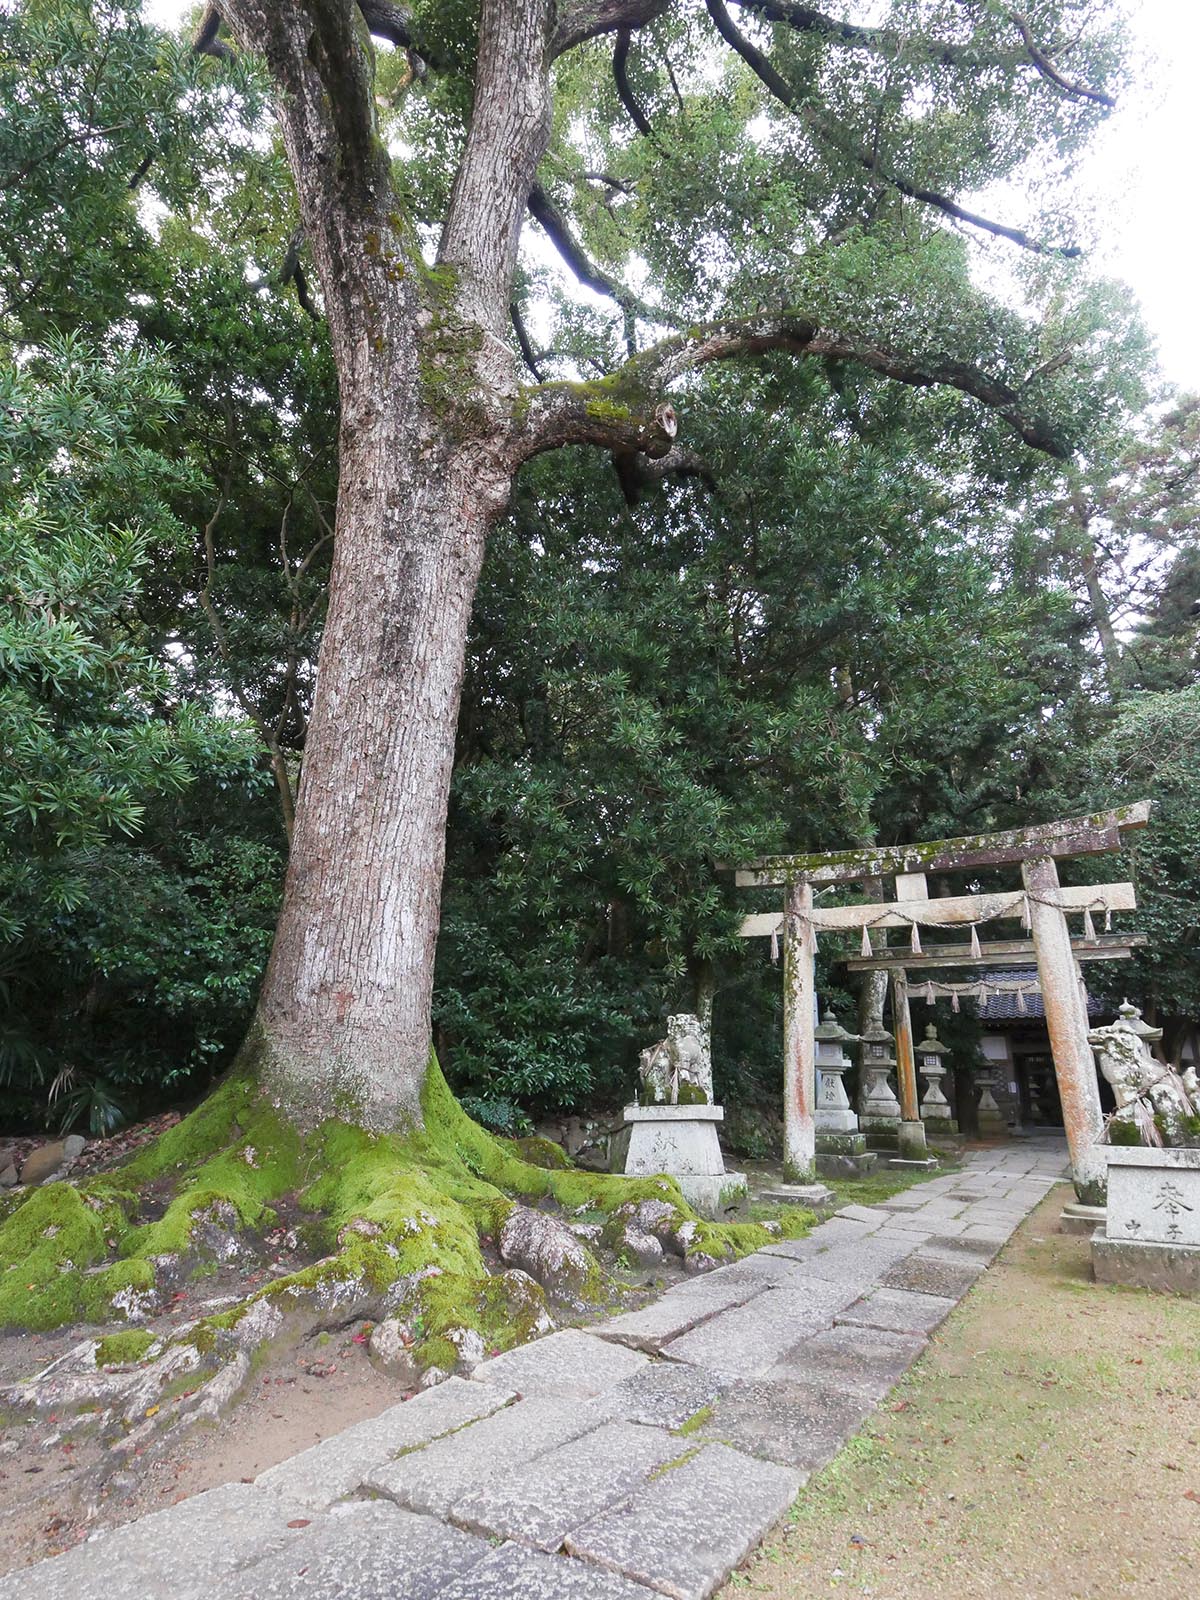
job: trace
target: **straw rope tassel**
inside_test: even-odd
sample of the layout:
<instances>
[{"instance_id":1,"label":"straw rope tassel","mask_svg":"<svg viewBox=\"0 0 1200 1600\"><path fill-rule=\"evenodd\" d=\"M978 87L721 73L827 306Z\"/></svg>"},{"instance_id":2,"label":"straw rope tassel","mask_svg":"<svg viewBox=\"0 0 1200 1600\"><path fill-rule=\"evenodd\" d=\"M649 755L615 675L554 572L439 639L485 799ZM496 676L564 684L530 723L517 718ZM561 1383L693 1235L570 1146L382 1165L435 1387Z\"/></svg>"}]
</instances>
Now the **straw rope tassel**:
<instances>
[{"instance_id":1,"label":"straw rope tassel","mask_svg":"<svg viewBox=\"0 0 1200 1600\"><path fill-rule=\"evenodd\" d=\"M1112 908L1106 903L1104 908L1105 912L1104 931L1107 933L1112 931Z\"/></svg>"},{"instance_id":2,"label":"straw rope tassel","mask_svg":"<svg viewBox=\"0 0 1200 1600\"><path fill-rule=\"evenodd\" d=\"M960 1009L958 988L951 989L951 1008L954 1013L958 1013Z\"/></svg>"},{"instance_id":3,"label":"straw rope tassel","mask_svg":"<svg viewBox=\"0 0 1200 1600\"><path fill-rule=\"evenodd\" d=\"M976 924L972 924L971 931L970 954L973 959L979 959L981 955L980 943Z\"/></svg>"},{"instance_id":4,"label":"straw rope tassel","mask_svg":"<svg viewBox=\"0 0 1200 1600\"><path fill-rule=\"evenodd\" d=\"M868 926L864 924L862 930L861 952L863 959L870 959L873 955L873 950Z\"/></svg>"},{"instance_id":5,"label":"straw rope tassel","mask_svg":"<svg viewBox=\"0 0 1200 1600\"><path fill-rule=\"evenodd\" d=\"M1084 935L1086 939L1094 941L1096 937L1096 932L1090 908L1085 908L1084 913Z\"/></svg>"},{"instance_id":6,"label":"straw rope tassel","mask_svg":"<svg viewBox=\"0 0 1200 1600\"><path fill-rule=\"evenodd\" d=\"M911 953L918 955L923 954L920 936L920 932L918 924L914 921L911 925Z\"/></svg>"},{"instance_id":7,"label":"straw rope tassel","mask_svg":"<svg viewBox=\"0 0 1200 1600\"><path fill-rule=\"evenodd\" d=\"M1019 1015L1027 1015L1027 1007L1024 988L1017 988L1016 995L1016 1009Z\"/></svg>"},{"instance_id":8,"label":"straw rope tassel","mask_svg":"<svg viewBox=\"0 0 1200 1600\"><path fill-rule=\"evenodd\" d=\"M1021 926L1024 931L1028 932L1031 928L1031 920L1028 897L1023 895L1021 910Z\"/></svg>"},{"instance_id":9,"label":"straw rope tassel","mask_svg":"<svg viewBox=\"0 0 1200 1600\"><path fill-rule=\"evenodd\" d=\"M933 982L927 979L925 987L925 1005L933 1005L935 1000Z\"/></svg>"},{"instance_id":10,"label":"straw rope tassel","mask_svg":"<svg viewBox=\"0 0 1200 1600\"><path fill-rule=\"evenodd\" d=\"M770 958L773 963L778 963L779 957L779 947L778 930L773 928L770 938Z\"/></svg>"}]
</instances>

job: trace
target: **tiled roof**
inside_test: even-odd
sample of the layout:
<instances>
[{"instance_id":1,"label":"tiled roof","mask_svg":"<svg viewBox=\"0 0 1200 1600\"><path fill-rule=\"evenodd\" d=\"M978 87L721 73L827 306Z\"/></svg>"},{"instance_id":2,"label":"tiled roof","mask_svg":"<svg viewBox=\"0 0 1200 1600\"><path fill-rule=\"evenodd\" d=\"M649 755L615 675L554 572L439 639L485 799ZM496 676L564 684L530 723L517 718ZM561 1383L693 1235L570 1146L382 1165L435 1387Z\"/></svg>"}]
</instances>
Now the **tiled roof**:
<instances>
[{"instance_id":1,"label":"tiled roof","mask_svg":"<svg viewBox=\"0 0 1200 1600\"><path fill-rule=\"evenodd\" d=\"M1045 1020L1045 1011L1041 992L1025 993L1024 998L1025 1011L1021 1011L1016 992L990 993L977 1003L980 1019L989 1022L1036 1022ZM990 979L1013 982L1020 981L1037 982L1036 966L1010 969L994 969L985 975ZM1088 1018L1102 1017L1109 1007L1088 993Z\"/></svg>"}]
</instances>

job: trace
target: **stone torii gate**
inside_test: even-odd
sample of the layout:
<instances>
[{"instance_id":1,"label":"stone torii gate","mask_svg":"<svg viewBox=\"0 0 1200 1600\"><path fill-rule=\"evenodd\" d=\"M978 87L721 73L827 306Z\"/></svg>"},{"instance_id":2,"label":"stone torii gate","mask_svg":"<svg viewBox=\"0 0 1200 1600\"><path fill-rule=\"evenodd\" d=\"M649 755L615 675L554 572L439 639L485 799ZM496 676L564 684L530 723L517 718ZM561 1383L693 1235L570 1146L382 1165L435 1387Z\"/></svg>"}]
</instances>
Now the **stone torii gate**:
<instances>
[{"instance_id":1,"label":"stone torii gate","mask_svg":"<svg viewBox=\"0 0 1200 1600\"><path fill-rule=\"evenodd\" d=\"M1036 960L1077 1194L1083 1203L1103 1204L1107 1165L1098 1141L1103 1124L1084 993L1075 955L1100 959L1103 945L1088 926L1088 938L1073 942L1066 916L1110 913L1135 909L1135 891L1129 882L1062 887L1056 860L1120 850L1124 834L1147 824L1151 803L1140 802L1089 817L988 834L919 844L764 858L736 870L739 887L783 887L783 910L746 916L739 931L745 937L784 935L785 1169L793 1181L812 1182L815 1176L815 954L818 931L862 932L864 961L875 961L869 933L874 928L908 927L914 956L922 966L935 965L934 952L922 950L921 928L971 927L972 945L939 947L938 956L952 964L991 964L1002 952L1006 962L1026 956ZM1019 864L1023 886L1018 890L929 898L927 875ZM902 1121L921 1126L908 1011L904 963L888 960L904 992L904 1019L898 1023L898 1072ZM891 877L896 885L892 901L817 908L814 893L837 886L851 887ZM1030 939L979 945L977 924L1019 918Z\"/></svg>"}]
</instances>

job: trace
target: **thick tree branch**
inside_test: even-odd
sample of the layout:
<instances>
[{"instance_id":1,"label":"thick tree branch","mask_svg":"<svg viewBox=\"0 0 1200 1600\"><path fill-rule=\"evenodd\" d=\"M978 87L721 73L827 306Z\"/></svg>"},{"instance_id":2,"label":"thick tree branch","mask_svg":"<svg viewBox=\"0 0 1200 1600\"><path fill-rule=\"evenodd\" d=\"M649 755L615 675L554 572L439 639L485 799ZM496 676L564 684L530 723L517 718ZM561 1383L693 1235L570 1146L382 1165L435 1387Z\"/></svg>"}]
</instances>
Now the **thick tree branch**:
<instances>
[{"instance_id":1,"label":"thick tree branch","mask_svg":"<svg viewBox=\"0 0 1200 1600\"><path fill-rule=\"evenodd\" d=\"M615 452L613 458L613 464L627 505L632 509L642 498L646 490L673 477L692 477L702 480L712 492L717 490L717 482L709 463L697 453L685 450L678 446L672 446L665 455L655 458L640 452Z\"/></svg>"},{"instance_id":2,"label":"thick tree branch","mask_svg":"<svg viewBox=\"0 0 1200 1600\"><path fill-rule=\"evenodd\" d=\"M202 15L192 42L192 50L198 54L207 54L220 59L229 60L233 59L234 53L231 47L219 37L219 31L222 25L222 17L217 5L209 3L206 7Z\"/></svg>"},{"instance_id":3,"label":"thick tree branch","mask_svg":"<svg viewBox=\"0 0 1200 1600\"><path fill-rule=\"evenodd\" d=\"M1100 90L1069 80L1037 45L1026 19L1014 10L1006 13L1020 34L1026 51L982 52L971 46L906 34L885 26L864 26L836 18L804 4L791 4L784 0L733 0L738 6L770 21L782 22L798 32L817 34L833 43L892 57L902 56L967 70L998 68L1011 70L1027 62L1070 98L1088 100L1110 109L1116 104L1114 98Z\"/></svg>"},{"instance_id":4,"label":"thick tree branch","mask_svg":"<svg viewBox=\"0 0 1200 1600\"><path fill-rule=\"evenodd\" d=\"M563 6L551 38L550 49L552 60L585 40L607 33L641 28L665 13L672 0L576 0L575 4Z\"/></svg>"},{"instance_id":5,"label":"thick tree branch","mask_svg":"<svg viewBox=\"0 0 1200 1600\"><path fill-rule=\"evenodd\" d=\"M621 104L639 132L645 137L653 138L651 124L633 92L628 79L628 58L632 36L630 29L623 29L619 32L614 52L612 65L614 84Z\"/></svg>"},{"instance_id":6,"label":"thick tree branch","mask_svg":"<svg viewBox=\"0 0 1200 1600\"><path fill-rule=\"evenodd\" d=\"M748 64L771 94L802 120L813 132L830 143L878 181L908 198L930 206L953 219L1006 239L1031 252L1073 258L1082 254L1076 246L1050 246L1032 238L1023 231L970 212L946 195L918 185L881 167L872 152L861 147L829 117L803 101L764 54L735 27L722 0L705 0L709 14L724 39Z\"/></svg>"},{"instance_id":7,"label":"thick tree branch","mask_svg":"<svg viewBox=\"0 0 1200 1600\"><path fill-rule=\"evenodd\" d=\"M657 319L657 315L644 306L632 293L608 277L588 257L572 234L566 220L553 204L540 184L535 183L529 192L528 209L581 284L597 293L610 297L628 313Z\"/></svg>"},{"instance_id":8,"label":"thick tree branch","mask_svg":"<svg viewBox=\"0 0 1200 1600\"><path fill-rule=\"evenodd\" d=\"M525 364L538 383L545 382L545 376L539 364L522 317L518 302L514 298L510 310L511 320Z\"/></svg>"},{"instance_id":9,"label":"thick tree branch","mask_svg":"<svg viewBox=\"0 0 1200 1600\"><path fill-rule=\"evenodd\" d=\"M796 312L780 312L715 323L666 340L631 360L613 376L596 383L551 383L525 392L522 405L523 420L514 444L518 461L567 444L590 443L616 452L636 450L653 458L665 457L673 444L675 414L663 400L671 384L684 374L715 361L778 350L857 363L881 375L915 387L947 386L973 397L1008 422L1028 445L1061 460L1069 453L1049 422L1023 409L1020 390L968 363L946 355L906 355L873 341L827 329Z\"/></svg>"},{"instance_id":10,"label":"thick tree branch","mask_svg":"<svg viewBox=\"0 0 1200 1600\"><path fill-rule=\"evenodd\" d=\"M1031 62L1039 73L1071 98L1086 99L1109 109L1115 108L1116 99L1102 91L1068 80L1036 43L1028 23L1023 15L1011 10L1007 15L1019 32Z\"/></svg>"}]
</instances>

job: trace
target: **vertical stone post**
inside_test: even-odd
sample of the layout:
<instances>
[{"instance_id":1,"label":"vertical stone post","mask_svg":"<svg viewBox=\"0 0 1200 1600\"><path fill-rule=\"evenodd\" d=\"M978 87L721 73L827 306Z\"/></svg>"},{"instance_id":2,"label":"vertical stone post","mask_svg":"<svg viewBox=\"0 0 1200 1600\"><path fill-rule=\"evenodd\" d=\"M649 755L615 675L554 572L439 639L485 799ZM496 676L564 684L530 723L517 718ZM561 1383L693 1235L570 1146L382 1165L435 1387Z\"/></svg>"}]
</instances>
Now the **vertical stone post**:
<instances>
[{"instance_id":1,"label":"vertical stone post","mask_svg":"<svg viewBox=\"0 0 1200 1600\"><path fill-rule=\"evenodd\" d=\"M898 1151L901 1158L909 1160L925 1160L928 1156L925 1128L920 1116L907 974L903 968L896 967L891 970L891 989L897 1064L897 1075L901 1116Z\"/></svg>"},{"instance_id":2,"label":"vertical stone post","mask_svg":"<svg viewBox=\"0 0 1200 1600\"><path fill-rule=\"evenodd\" d=\"M1096 1069L1088 1038L1089 1024L1065 915L1058 905L1060 886L1055 860L1050 857L1033 857L1022 864L1022 878L1029 901L1029 912L1040 985L1065 1126L1073 1181L1081 1203L1103 1206L1106 1192L1107 1163L1104 1147L1098 1143L1103 1126Z\"/></svg>"},{"instance_id":3,"label":"vertical stone post","mask_svg":"<svg viewBox=\"0 0 1200 1600\"><path fill-rule=\"evenodd\" d=\"M785 902L784 939L784 1155L785 1177L789 1182L809 1184L815 1181L815 974L814 970L815 936L810 918L814 895L810 881L802 879L789 885Z\"/></svg>"}]
</instances>

